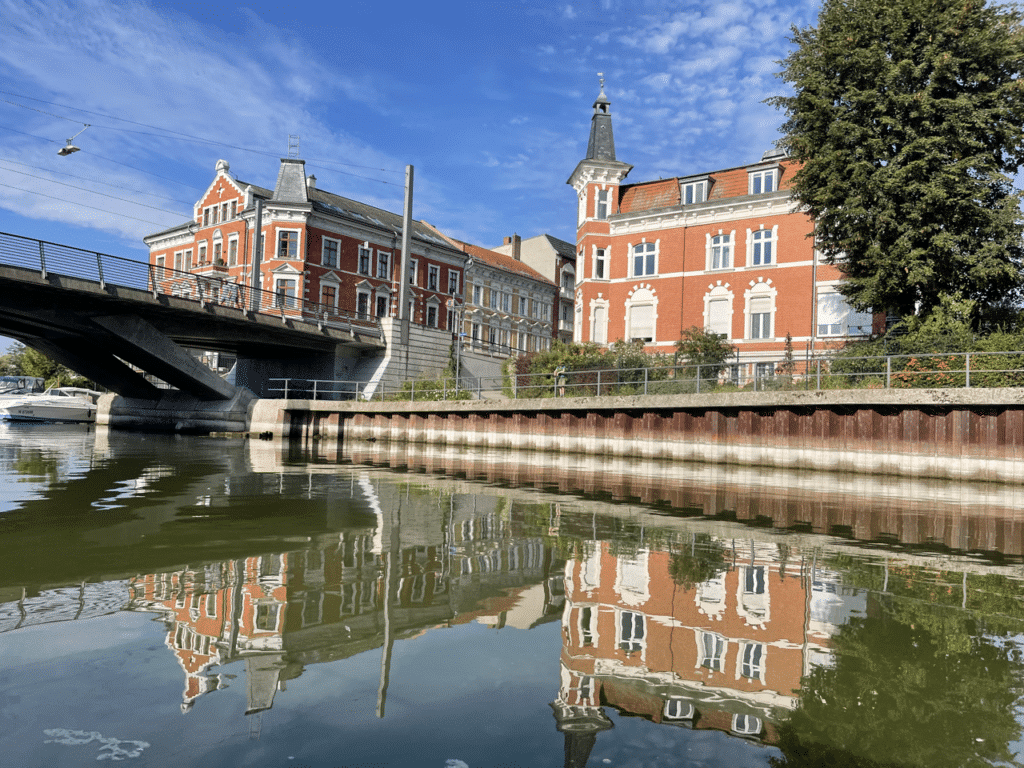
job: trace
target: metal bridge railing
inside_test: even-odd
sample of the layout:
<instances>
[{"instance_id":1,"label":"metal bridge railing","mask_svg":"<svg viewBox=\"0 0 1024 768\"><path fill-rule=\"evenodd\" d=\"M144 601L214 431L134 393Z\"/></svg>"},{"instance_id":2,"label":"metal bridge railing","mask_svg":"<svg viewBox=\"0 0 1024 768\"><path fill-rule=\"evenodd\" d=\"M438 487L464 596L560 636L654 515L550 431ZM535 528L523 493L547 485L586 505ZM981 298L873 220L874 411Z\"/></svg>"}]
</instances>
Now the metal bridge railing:
<instances>
[{"instance_id":1,"label":"metal bridge railing","mask_svg":"<svg viewBox=\"0 0 1024 768\"><path fill-rule=\"evenodd\" d=\"M0 233L0 265L23 268L38 272L45 279L50 274L96 282L104 290L110 285L129 288L196 301L202 306L214 304L280 317L282 322L293 319L330 327L373 334L380 338L382 333L378 318L349 310L308 301L292 295L259 289L237 283L230 277L226 266L211 263L198 265L194 271L181 271L102 253L7 233Z\"/></svg>"},{"instance_id":2,"label":"metal bridge railing","mask_svg":"<svg viewBox=\"0 0 1024 768\"><path fill-rule=\"evenodd\" d=\"M887 355L875 357L820 357L785 363L778 360L746 361L715 366L654 366L642 368L607 368L533 374L515 374L500 378L440 377L436 380L408 380L397 385L381 382L368 397L365 383L298 379L274 379L267 396L301 399L424 400L508 399L562 397L647 396L675 394L708 394L718 392L770 392L808 390L1024 387L1024 351Z\"/></svg>"}]
</instances>

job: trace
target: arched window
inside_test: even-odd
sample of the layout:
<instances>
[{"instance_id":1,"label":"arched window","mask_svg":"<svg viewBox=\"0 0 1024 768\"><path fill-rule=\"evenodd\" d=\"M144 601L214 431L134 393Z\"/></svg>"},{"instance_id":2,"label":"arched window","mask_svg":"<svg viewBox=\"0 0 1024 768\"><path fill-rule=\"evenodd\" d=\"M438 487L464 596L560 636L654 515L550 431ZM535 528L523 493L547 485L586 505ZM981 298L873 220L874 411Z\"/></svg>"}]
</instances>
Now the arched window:
<instances>
[{"instance_id":1,"label":"arched window","mask_svg":"<svg viewBox=\"0 0 1024 768\"><path fill-rule=\"evenodd\" d=\"M626 324L627 330L626 341L639 340L646 342L653 342L655 338L656 322L657 315L656 310L657 303L653 292L648 288L641 288L633 292L627 304L627 311Z\"/></svg>"}]
</instances>

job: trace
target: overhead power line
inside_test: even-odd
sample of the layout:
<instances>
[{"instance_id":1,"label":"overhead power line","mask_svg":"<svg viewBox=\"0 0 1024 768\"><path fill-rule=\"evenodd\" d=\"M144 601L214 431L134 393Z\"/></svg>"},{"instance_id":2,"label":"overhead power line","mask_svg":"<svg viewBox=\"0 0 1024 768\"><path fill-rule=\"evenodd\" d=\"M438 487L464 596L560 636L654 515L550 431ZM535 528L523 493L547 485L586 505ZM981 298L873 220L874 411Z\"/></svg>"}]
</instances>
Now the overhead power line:
<instances>
[{"instance_id":1,"label":"overhead power line","mask_svg":"<svg viewBox=\"0 0 1024 768\"><path fill-rule=\"evenodd\" d=\"M101 196L132 204L137 206L175 215L181 217L182 213L137 202L124 198L92 190L41 176L30 174L12 169L5 169L10 173L14 173L32 178L40 179L51 183L56 184L92 194Z\"/></svg>"},{"instance_id":2,"label":"overhead power line","mask_svg":"<svg viewBox=\"0 0 1024 768\"><path fill-rule=\"evenodd\" d=\"M0 162L12 164L48 173L55 174L85 181L115 189L119 189L144 195L153 198L168 200L186 205L190 207L194 205L194 201L187 201L181 200L164 195L155 194L148 191L125 187L100 181L96 179L88 178L65 172L47 168L42 168L7 158L0 157Z\"/></svg>"},{"instance_id":3,"label":"overhead power line","mask_svg":"<svg viewBox=\"0 0 1024 768\"><path fill-rule=\"evenodd\" d=\"M230 144L148 124L109 114L44 100L22 94L0 90L0 94L26 99L83 113L107 118L155 130L162 133L154 134L111 126L92 126L142 135L165 138L175 136L210 145L222 146L227 148L279 158L279 154ZM404 174L404 169L397 170L342 162L335 160L308 158L311 162L322 164L326 167L333 165L398 174ZM54 114L4 99L5 103L77 123L81 121ZM385 184L394 183L354 174L345 174ZM339 173L347 173L336 169L332 169Z\"/></svg>"},{"instance_id":4,"label":"overhead power line","mask_svg":"<svg viewBox=\"0 0 1024 768\"><path fill-rule=\"evenodd\" d=\"M83 203L73 202L66 199L58 197L0 182L0 186L16 190L22 192L60 201L67 204L98 211L110 214L118 217L131 219L157 226L166 226L166 224L161 222L155 222L128 215L121 212L116 212L87 205Z\"/></svg>"}]
</instances>

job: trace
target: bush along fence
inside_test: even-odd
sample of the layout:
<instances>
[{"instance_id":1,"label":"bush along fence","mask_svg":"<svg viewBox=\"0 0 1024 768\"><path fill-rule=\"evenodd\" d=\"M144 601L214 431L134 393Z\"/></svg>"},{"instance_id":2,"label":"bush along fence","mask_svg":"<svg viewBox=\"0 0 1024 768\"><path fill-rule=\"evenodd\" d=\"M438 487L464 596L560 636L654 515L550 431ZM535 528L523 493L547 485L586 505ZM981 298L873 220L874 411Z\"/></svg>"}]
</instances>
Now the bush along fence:
<instances>
[{"instance_id":1,"label":"bush along fence","mask_svg":"<svg viewBox=\"0 0 1024 768\"><path fill-rule=\"evenodd\" d=\"M433 380L421 379L403 382L399 388L379 386L371 392L363 382L296 379L273 379L265 396L276 398L342 400L422 401L695 394L714 392L918 388L1024 387L1024 351L1016 352L979 352L903 355L837 359L821 358L795 362L744 362L737 364L698 366L663 365L637 368L600 368L572 370L561 368L542 374L508 374L499 379L442 376Z\"/></svg>"}]
</instances>

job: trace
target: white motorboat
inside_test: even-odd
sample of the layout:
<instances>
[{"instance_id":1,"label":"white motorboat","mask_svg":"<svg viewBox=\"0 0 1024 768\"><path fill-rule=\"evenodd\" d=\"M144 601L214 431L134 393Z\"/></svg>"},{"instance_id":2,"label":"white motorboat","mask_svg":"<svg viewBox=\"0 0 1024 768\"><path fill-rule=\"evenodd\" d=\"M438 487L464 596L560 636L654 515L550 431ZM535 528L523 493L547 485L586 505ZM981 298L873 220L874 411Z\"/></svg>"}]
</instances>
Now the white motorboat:
<instances>
[{"instance_id":1,"label":"white motorboat","mask_svg":"<svg viewBox=\"0 0 1024 768\"><path fill-rule=\"evenodd\" d=\"M43 394L44 388L44 378L17 375L15 376L0 376L0 404L9 402L15 399L34 394Z\"/></svg>"},{"instance_id":2,"label":"white motorboat","mask_svg":"<svg viewBox=\"0 0 1024 768\"><path fill-rule=\"evenodd\" d=\"M0 399L0 418L15 421L90 423L94 422L96 417L97 403L101 393L89 389L77 387L48 388L45 392Z\"/></svg>"}]
</instances>

